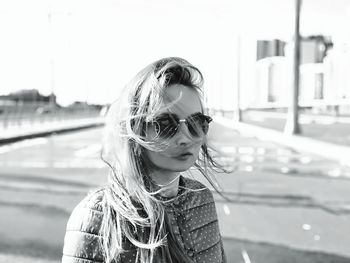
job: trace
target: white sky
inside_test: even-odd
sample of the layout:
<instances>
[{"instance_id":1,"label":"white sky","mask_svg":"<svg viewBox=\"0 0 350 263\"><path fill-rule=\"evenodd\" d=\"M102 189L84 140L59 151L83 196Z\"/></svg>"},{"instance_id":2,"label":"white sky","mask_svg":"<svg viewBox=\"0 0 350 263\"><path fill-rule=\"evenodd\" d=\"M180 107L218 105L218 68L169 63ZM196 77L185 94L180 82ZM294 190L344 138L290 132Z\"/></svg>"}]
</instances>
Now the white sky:
<instances>
[{"instance_id":1,"label":"white sky","mask_svg":"<svg viewBox=\"0 0 350 263\"><path fill-rule=\"evenodd\" d=\"M157 59L168 56L179 56L187 59L203 71L207 86L213 90L219 83L223 74L229 74L233 61L233 46L237 34L250 35L256 38L278 38L290 40L293 30L293 20L294 0L167 0L29 0L1 0L0 5L0 93L4 94L20 89L37 89L44 94L49 94L52 88L58 97L58 102L64 104L77 100L87 100L94 103L110 102L115 99L120 89L144 66ZM349 15L349 0L304 0L302 18L302 34L342 34L348 29L344 23ZM47 17L51 13L51 24Z\"/></svg>"}]
</instances>

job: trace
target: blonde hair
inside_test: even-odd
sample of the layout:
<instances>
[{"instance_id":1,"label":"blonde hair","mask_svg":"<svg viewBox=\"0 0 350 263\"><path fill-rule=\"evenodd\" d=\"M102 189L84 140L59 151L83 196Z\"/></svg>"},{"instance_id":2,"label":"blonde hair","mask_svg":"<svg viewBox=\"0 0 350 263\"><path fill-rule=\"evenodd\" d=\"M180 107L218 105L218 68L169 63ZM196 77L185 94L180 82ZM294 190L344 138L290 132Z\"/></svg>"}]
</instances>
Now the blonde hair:
<instances>
[{"instance_id":1,"label":"blonde hair","mask_svg":"<svg viewBox=\"0 0 350 263\"><path fill-rule=\"evenodd\" d=\"M137 249L136 262L151 263L159 253L163 253L163 257L167 258L167 262L181 262L181 258L187 262L192 262L181 250L172 237L172 232L167 219L163 204L155 195L160 192L150 190L150 168L145 158L144 149L159 151L165 146L153 143L145 140L145 123L156 115L164 106L163 98L165 88L176 83L196 89L202 99L203 76L200 71L184 59L172 57L159 60L149 65L137 74L125 88L119 99L113 103L108 112L105 130L105 140L101 157L107 163L110 168L108 179L108 183L104 188L103 208L104 216L102 222L101 232L102 236L101 243L106 262L111 262L124 252L123 243L127 238ZM201 148L201 154L195 165L216 189L216 185L211 178L208 168L214 169L218 167L209 154L207 146L205 142ZM169 250L169 243L175 247L174 252ZM175 257L170 253L176 253Z\"/></svg>"}]
</instances>

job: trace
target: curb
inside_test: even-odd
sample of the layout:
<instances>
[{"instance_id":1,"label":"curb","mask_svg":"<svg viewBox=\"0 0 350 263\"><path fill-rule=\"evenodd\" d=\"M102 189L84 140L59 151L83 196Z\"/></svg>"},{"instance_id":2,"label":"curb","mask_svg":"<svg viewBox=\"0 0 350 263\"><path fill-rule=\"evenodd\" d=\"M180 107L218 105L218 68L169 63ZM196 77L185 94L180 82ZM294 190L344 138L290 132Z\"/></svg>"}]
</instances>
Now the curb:
<instances>
[{"instance_id":1,"label":"curb","mask_svg":"<svg viewBox=\"0 0 350 263\"><path fill-rule=\"evenodd\" d=\"M339 161L341 164L348 165L350 164L350 147L347 147L325 142L302 136L298 135L290 135L274 130L240 122L218 116L214 117L214 121L228 128L236 130L242 133L247 133L252 135L262 140L271 141L301 151L313 154L337 161Z\"/></svg>"},{"instance_id":2,"label":"curb","mask_svg":"<svg viewBox=\"0 0 350 263\"><path fill-rule=\"evenodd\" d=\"M90 123L74 125L63 127L53 128L51 129L24 134L5 137L6 138L0 138L0 145L3 145L16 142L27 139L31 139L41 137L45 137L54 134L61 134L79 130L97 127L103 126L105 122L99 122Z\"/></svg>"}]
</instances>

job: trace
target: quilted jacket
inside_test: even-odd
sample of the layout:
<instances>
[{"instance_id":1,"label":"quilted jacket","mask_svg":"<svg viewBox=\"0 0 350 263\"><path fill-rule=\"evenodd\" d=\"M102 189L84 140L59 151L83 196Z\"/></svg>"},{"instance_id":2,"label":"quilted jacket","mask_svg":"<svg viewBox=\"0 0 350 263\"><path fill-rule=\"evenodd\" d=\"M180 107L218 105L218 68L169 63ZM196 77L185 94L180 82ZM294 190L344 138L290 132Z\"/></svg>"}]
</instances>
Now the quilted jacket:
<instances>
[{"instance_id":1,"label":"quilted jacket","mask_svg":"<svg viewBox=\"0 0 350 263\"><path fill-rule=\"evenodd\" d=\"M183 189L192 189L197 191L186 190L183 194L179 195L172 203L165 204L165 208L173 228L173 232L179 243L187 254L194 262L205 263L221 263L226 262L218 222L214 200L211 192L202 184L197 181L184 177L180 177L180 184ZM101 203L103 196L103 191L97 191L93 194L88 196L79 203L73 211L67 224L67 228L64 243L62 263L87 263L104 262L103 257L99 243L100 236L99 232L103 216ZM135 262L136 253L136 249L131 246L131 249L122 254L118 262L122 263L131 262Z\"/></svg>"}]
</instances>

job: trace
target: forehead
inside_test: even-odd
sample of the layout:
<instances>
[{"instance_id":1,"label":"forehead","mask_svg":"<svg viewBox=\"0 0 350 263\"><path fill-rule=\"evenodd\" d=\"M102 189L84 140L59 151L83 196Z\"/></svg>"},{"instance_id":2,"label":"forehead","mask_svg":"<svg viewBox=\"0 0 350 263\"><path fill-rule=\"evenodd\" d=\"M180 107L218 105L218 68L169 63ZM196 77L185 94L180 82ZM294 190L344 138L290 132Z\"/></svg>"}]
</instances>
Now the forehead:
<instances>
[{"instance_id":1,"label":"forehead","mask_svg":"<svg viewBox=\"0 0 350 263\"><path fill-rule=\"evenodd\" d=\"M174 103L168 110L178 115L179 117L184 118L194 113L198 112L202 112L202 108L200 96L195 88L189 87L182 85L175 84L170 86L166 88L164 100L166 104L170 103Z\"/></svg>"}]
</instances>

